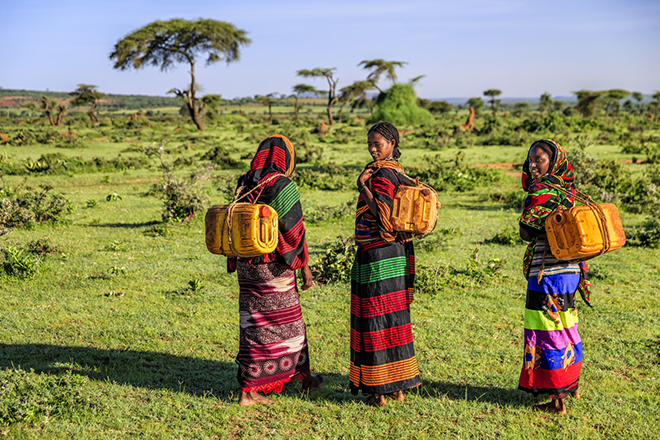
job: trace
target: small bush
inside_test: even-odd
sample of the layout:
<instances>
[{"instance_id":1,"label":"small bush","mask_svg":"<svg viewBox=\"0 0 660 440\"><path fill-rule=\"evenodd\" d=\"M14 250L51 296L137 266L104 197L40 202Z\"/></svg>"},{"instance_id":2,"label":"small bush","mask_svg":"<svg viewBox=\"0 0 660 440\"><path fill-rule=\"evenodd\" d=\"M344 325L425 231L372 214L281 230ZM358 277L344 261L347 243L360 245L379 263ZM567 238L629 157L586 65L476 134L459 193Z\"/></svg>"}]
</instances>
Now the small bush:
<instances>
[{"instance_id":1,"label":"small bush","mask_svg":"<svg viewBox=\"0 0 660 440\"><path fill-rule=\"evenodd\" d=\"M422 264L418 265L416 269L415 282L415 287L418 292L423 293L435 293L440 291L444 288L461 288L479 286L498 281L503 277L502 271L505 261L498 258L491 258L485 262L479 261L479 254L480 250L477 246L471 253L464 268L456 268L450 265L444 265L440 264L433 266L429 266Z\"/></svg>"},{"instance_id":2,"label":"small bush","mask_svg":"<svg viewBox=\"0 0 660 440\"><path fill-rule=\"evenodd\" d=\"M24 183L14 187L0 183L0 230L9 231L14 228L30 227L36 224L49 223L56 223L64 221L64 215L73 212L73 205L63 196L51 193L52 187L48 185L40 185L37 190Z\"/></svg>"},{"instance_id":3,"label":"small bush","mask_svg":"<svg viewBox=\"0 0 660 440\"><path fill-rule=\"evenodd\" d=\"M656 214L648 217L641 227L628 229L626 231L627 241L628 245L641 247L656 248L660 248L660 219Z\"/></svg>"},{"instance_id":4,"label":"small bush","mask_svg":"<svg viewBox=\"0 0 660 440\"><path fill-rule=\"evenodd\" d=\"M316 206L312 205L307 206L304 211L304 222L310 224L315 224L324 221L337 219L346 216L354 215L356 202L352 199L346 203L336 206L320 205Z\"/></svg>"},{"instance_id":5,"label":"small bush","mask_svg":"<svg viewBox=\"0 0 660 440\"><path fill-rule=\"evenodd\" d=\"M526 197L527 197L527 193L521 190L516 191L502 192L493 192L488 195L488 199L494 202L502 203L504 208L513 210L517 212L522 211L523 204Z\"/></svg>"},{"instance_id":6,"label":"small bush","mask_svg":"<svg viewBox=\"0 0 660 440\"><path fill-rule=\"evenodd\" d=\"M490 244L496 244L508 246L513 246L518 245L523 243L523 241L520 237L518 232L510 231L500 231L491 237L484 240L485 243Z\"/></svg>"},{"instance_id":7,"label":"small bush","mask_svg":"<svg viewBox=\"0 0 660 440\"><path fill-rule=\"evenodd\" d=\"M201 183L210 179L214 168L213 164L208 162L203 166L193 171L186 181L173 175L173 165L164 161L164 145L153 145L142 150L149 157L155 156L159 159L163 173L163 180L151 188L150 194L158 194L164 201L165 206L162 212L163 221L186 221L191 219L208 206L209 198L204 192Z\"/></svg>"},{"instance_id":8,"label":"small bush","mask_svg":"<svg viewBox=\"0 0 660 440\"><path fill-rule=\"evenodd\" d=\"M242 161L238 160L232 158L224 147L217 146L212 149L201 155L200 159L212 162L213 164L217 165L221 168L240 168L244 167L244 163Z\"/></svg>"},{"instance_id":9,"label":"small bush","mask_svg":"<svg viewBox=\"0 0 660 440\"><path fill-rule=\"evenodd\" d=\"M421 181L431 186L437 191L447 191L451 190L460 191L468 191L485 184L500 181L503 175L501 171L484 167L480 168L474 168L465 163L465 157L463 152L459 152L453 160L444 160L438 156L434 157L425 157L424 160L428 163L429 167L421 168L411 167L406 170L407 174L412 177L419 177Z\"/></svg>"},{"instance_id":10,"label":"small bush","mask_svg":"<svg viewBox=\"0 0 660 440\"><path fill-rule=\"evenodd\" d=\"M325 252L317 263L310 266L315 281L323 284L332 283L342 283L349 282L351 277L351 271L355 257L356 248L353 242L353 238L345 239L341 237L337 237L335 241L325 246Z\"/></svg>"},{"instance_id":11,"label":"small bush","mask_svg":"<svg viewBox=\"0 0 660 440\"><path fill-rule=\"evenodd\" d=\"M53 255L58 254L62 252L60 248L51 244L47 238L43 238L28 242L25 246L25 250L30 253L35 255L44 256Z\"/></svg>"},{"instance_id":12,"label":"small bush","mask_svg":"<svg viewBox=\"0 0 660 440\"><path fill-rule=\"evenodd\" d=\"M12 246L8 246L4 248L4 258L1 264L6 275L21 278L28 278L34 276L36 273L41 260L32 256L17 248Z\"/></svg>"}]
</instances>

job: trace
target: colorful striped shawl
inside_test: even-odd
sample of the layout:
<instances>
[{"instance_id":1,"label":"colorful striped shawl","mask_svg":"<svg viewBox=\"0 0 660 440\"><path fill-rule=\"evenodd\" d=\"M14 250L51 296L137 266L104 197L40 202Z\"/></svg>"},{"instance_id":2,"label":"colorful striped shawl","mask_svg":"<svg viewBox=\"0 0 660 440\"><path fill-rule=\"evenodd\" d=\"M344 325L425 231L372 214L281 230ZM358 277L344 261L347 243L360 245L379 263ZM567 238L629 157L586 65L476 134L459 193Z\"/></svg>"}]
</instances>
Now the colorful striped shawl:
<instances>
[{"instance_id":1,"label":"colorful striped shawl","mask_svg":"<svg viewBox=\"0 0 660 440\"><path fill-rule=\"evenodd\" d=\"M294 183L289 177L294 171L296 158L295 151L290 141L282 135L273 135L262 141L251 163L250 171L239 179L238 187L245 186L244 191L248 191L263 181L273 176L278 176L265 184L262 189L257 189L246 198L251 203L261 203L270 205L277 211L279 219L279 232L277 248L273 253L245 260L252 264L270 263L276 261L283 266L290 269L300 269L308 263L308 254L305 237L305 229L303 221L303 213L300 201L300 195Z\"/></svg>"},{"instance_id":2,"label":"colorful striped shawl","mask_svg":"<svg viewBox=\"0 0 660 440\"><path fill-rule=\"evenodd\" d=\"M372 193L378 207L378 214L375 219L379 232L381 238L386 242L392 242L397 238L398 234L394 230L390 221L393 203L394 194L399 183L395 170L399 171L403 174L403 168L396 160L382 160L372 162L366 165L365 169L373 168L374 172L369 180L367 184ZM367 213L371 213L368 205L362 194L360 194L357 205L356 214L356 226Z\"/></svg>"}]
</instances>

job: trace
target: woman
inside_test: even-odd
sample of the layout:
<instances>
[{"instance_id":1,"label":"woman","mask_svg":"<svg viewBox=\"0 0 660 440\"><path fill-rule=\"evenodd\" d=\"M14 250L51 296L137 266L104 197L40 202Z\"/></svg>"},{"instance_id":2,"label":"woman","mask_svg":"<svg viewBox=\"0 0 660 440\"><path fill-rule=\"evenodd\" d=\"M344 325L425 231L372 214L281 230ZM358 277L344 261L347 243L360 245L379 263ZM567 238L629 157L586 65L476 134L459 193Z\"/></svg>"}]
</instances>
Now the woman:
<instances>
[{"instance_id":1,"label":"woman","mask_svg":"<svg viewBox=\"0 0 660 440\"><path fill-rule=\"evenodd\" d=\"M421 384L414 351L410 317L410 305L413 299L414 269L414 254L413 245L409 238L393 230L390 220L393 196L399 184L398 172L404 173L397 160L402 155L399 151L399 133L391 123L379 122L368 131L368 150L373 159L365 168L357 180L359 193L356 216L355 240L358 247L351 279L351 344L350 377L351 392L356 396L361 389L364 394L370 394L369 402L376 406L386 405L385 396L401 401L405 400L402 390L412 388Z\"/></svg>"},{"instance_id":2,"label":"woman","mask_svg":"<svg viewBox=\"0 0 660 440\"><path fill-rule=\"evenodd\" d=\"M563 149L554 141L546 139L533 143L523 166L522 186L528 193L519 223L520 237L529 242L524 259L524 273L528 279L524 325L524 360L518 388L536 395L549 394L551 399L548 403L535 405L535 409L558 414L566 414L564 399L568 394L579 399L578 384L582 359L582 345L578 330L578 318L575 306L575 291L588 288L586 277L586 266L557 260L550 251L544 229L546 219L560 204L565 210L573 206L574 199L555 188L559 187L574 194L574 173Z\"/></svg>"},{"instance_id":3,"label":"woman","mask_svg":"<svg viewBox=\"0 0 660 440\"><path fill-rule=\"evenodd\" d=\"M289 179L295 168L296 158L293 146L285 136L273 135L262 141L251 163L250 171L239 179L239 195L254 189L243 201L270 205L277 211L279 219L279 234L277 248L273 253L251 258L228 259L229 272L237 271L239 284L240 344L236 361L238 365L238 381L242 388L239 403L244 406L260 403L271 403L273 400L258 393L281 392L283 385L294 378L302 381L302 391L308 392L321 386L323 378L319 375L311 377L305 327L302 316L295 276L295 270L301 269L303 282L302 290L308 289L312 284L313 279L308 263L308 256L300 197L294 183Z\"/></svg>"}]
</instances>

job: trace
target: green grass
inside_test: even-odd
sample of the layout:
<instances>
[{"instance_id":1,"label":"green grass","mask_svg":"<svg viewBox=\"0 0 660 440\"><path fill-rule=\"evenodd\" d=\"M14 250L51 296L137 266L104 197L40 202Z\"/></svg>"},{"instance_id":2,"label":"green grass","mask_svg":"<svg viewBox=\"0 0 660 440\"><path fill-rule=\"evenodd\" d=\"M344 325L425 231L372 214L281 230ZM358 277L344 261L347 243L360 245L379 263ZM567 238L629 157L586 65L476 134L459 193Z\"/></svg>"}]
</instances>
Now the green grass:
<instances>
[{"instance_id":1,"label":"green grass","mask_svg":"<svg viewBox=\"0 0 660 440\"><path fill-rule=\"evenodd\" d=\"M350 287L344 284L317 286L301 295L313 370L326 378L323 388L309 396L299 394L299 385L289 383L271 406L244 408L237 406L238 388L234 359L238 349L238 287L235 276L226 272L224 258L206 252L202 216L184 224L161 224L161 200L143 195L161 176L155 167L124 172L28 177L29 183L47 182L76 206L67 224L15 231L0 239L0 246L23 246L29 241L46 238L59 252L45 257L33 279L0 277L0 386L0 433L7 438L25 439L226 438L646 438L659 438L656 421L660 419L660 343L659 250L627 247L592 260L598 271L590 310L579 301L584 355L579 401L567 400L569 415L560 417L532 412L532 404L543 400L516 390L522 355L522 323L526 284L521 272L523 245L505 246L483 243L499 231L515 231L518 213L488 199L488 192L518 190L519 178L506 176L497 187L462 193L443 193L434 244L417 247L418 267L464 269L475 247L479 247L479 262L495 258L505 260L501 272L478 283L451 273L439 278L437 293L417 294L411 309L415 344L423 385L406 394L406 403L390 401L385 408L371 408L348 391ZM0 147L0 152L16 159L59 150L71 155L113 157L134 143L91 143L87 150L62 150L46 146ZM307 237L313 260L335 236L351 237L354 219L348 216L308 225ZM239 158L256 150L256 143L243 140L233 128L211 127L204 134L210 141L168 155L198 154L233 136L231 156ZM359 167L368 160L362 138L357 135L346 144L322 144L324 160ZM517 147L473 147L464 151L470 163L521 162L526 149ZM337 206L356 197L352 186L343 191L301 190L303 208L324 205ZM416 165L430 151L403 148L403 166ZM589 147L604 157L618 157L617 150L607 145ZM206 184L214 205L226 201L213 183ZM621 212L625 224L640 223L645 216ZM194 278L204 286L194 293L188 286ZM216 176L237 174L238 170L216 171ZM5 182L18 182L23 176L4 176ZM121 195L121 200L105 201L112 192ZM156 137L174 128L153 129ZM97 199L97 206L86 208L89 199ZM458 149L440 152L452 158ZM172 148L184 143L174 139Z\"/></svg>"}]
</instances>

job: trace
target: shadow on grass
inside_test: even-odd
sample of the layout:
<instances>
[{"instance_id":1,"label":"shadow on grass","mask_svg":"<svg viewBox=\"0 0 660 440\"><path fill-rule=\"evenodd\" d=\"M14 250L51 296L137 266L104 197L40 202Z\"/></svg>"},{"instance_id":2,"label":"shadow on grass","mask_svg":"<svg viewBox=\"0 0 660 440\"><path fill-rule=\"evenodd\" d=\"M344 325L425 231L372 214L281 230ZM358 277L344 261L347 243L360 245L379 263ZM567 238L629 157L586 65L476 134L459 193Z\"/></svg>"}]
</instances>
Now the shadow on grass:
<instances>
[{"instance_id":1,"label":"shadow on grass","mask_svg":"<svg viewBox=\"0 0 660 440\"><path fill-rule=\"evenodd\" d=\"M128 228L132 229L153 226L163 224L163 222L156 220L152 220L152 221L136 223L113 223L93 224L91 223L86 226L92 227L107 228Z\"/></svg>"},{"instance_id":2,"label":"shadow on grass","mask_svg":"<svg viewBox=\"0 0 660 440\"><path fill-rule=\"evenodd\" d=\"M425 381L422 385L420 392L422 396L427 395L430 397L438 398L443 396L453 400L465 400L473 402L486 402L498 405L512 407L530 406L536 403L538 399L529 394L514 388L501 388L494 386L474 386L467 384L458 384L443 382Z\"/></svg>"},{"instance_id":3,"label":"shadow on grass","mask_svg":"<svg viewBox=\"0 0 660 440\"><path fill-rule=\"evenodd\" d=\"M155 390L162 389L199 396L212 396L228 403L236 402L239 391L239 387L236 379L237 365L232 362L216 361L147 351L111 350L88 347L73 347L42 344L0 344L0 369L19 369L57 375L68 371L95 380L112 382ZM504 388L424 381L421 387L407 392L417 392L423 397L439 398L444 396L453 400L466 400L476 402L487 402L503 406L528 406L536 403L536 399L525 393L512 388ZM324 400L343 405L366 401L363 396L355 396L350 393L348 375L321 372L325 385L308 396L300 393L300 383L294 380L285 386L282 394L314 400Z\"/></svg>"},{"instance_id":4,"label":"shadow on grass","mask_svg":"<svg viewBox=\"0 0 660 440\"><path fill-rule=\"evenodd\" d=\"M237 364L155 352L122 350L110 350L87 347L75 347L40 344L0 344L0 368L11 369L33 370L40 373L59 374L68 371L95 380L110 381L122 384L151 389L166 389L176 392L183 392L198 396L211 395L224 401L234 401L239 388L236 378Z\"/></svg>"}]
</instances>

